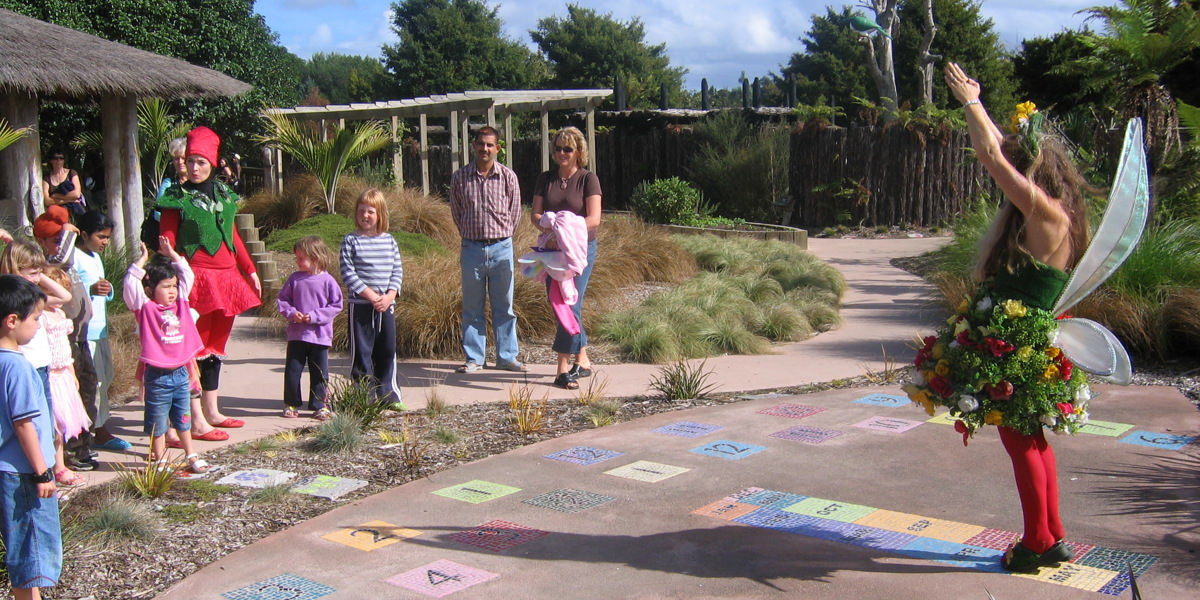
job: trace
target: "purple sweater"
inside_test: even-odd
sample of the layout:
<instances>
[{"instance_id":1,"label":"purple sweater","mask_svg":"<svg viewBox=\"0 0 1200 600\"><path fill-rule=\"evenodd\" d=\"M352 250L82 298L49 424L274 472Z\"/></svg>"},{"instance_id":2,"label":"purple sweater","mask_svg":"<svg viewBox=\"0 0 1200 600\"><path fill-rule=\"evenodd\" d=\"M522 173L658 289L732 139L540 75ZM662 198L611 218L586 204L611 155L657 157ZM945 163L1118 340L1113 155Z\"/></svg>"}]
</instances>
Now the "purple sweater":
<instances>
[{"instance_id":1,"label":"purple sweater","mask_svg":"<svg viewBox=\"0 0 1200 600\"><path fill-rule=\"evenodd\" d=\"M327 272L311 274L298 270L292 274L279 292L277 301L278 307L283 316L288 319L287 335L288 341L301 341L324 346L331 346L333 334L333 320L343 307L343 297L341 289L334 278ZM311 323L294 323L290 320L293 315L299 313L308 314L311 318Z\"/></svg>"}]
</instances>

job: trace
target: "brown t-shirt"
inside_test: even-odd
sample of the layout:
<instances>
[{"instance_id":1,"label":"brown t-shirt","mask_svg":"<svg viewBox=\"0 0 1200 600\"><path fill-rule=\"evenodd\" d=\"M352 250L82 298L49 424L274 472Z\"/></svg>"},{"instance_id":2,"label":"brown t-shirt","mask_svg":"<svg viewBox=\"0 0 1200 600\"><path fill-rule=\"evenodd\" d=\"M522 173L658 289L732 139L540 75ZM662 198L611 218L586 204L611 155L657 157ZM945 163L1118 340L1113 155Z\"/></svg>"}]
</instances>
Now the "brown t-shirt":
<instances>
[{"instance_id":1,"label":"brown t-shirt","mask_svg":"<svg viewBox=\"0 0 1200 600\"><path fill-rule=\"evenodd\" d=\"M540 173L534 188L534 196L542 197L542 212L558 212L566 210L586 218L587 216L585 199L590 196L603 194L598 177L587 169L579 168L563 185L556 169ZM597 229L590 229L588 233L589 242L595 238Z\"/></svg>"}]
</instances>

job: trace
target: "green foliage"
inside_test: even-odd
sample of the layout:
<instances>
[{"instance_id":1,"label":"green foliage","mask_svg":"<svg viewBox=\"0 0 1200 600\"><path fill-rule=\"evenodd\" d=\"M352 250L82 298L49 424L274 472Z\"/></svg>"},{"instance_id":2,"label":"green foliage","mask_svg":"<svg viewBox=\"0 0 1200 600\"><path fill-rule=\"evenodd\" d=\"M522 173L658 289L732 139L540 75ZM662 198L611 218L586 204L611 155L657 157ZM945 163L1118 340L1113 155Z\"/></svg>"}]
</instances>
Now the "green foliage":
<instances>
[{"instance_id":1,"label":"green foliage","mask_svg":"<svg viewBox=\"0 0 1200 600\"><path fill-rule=\"evenodd\" d=\"M160 521L154 510L149 504L122 494L112 494L92 513L83 518L81 525L84 531L104 540L113 541L128 539L148 540L156 537L159 531Z\"/></svg>"},{"instance_id":2,"label":"green foliage","mask_svg":"<svg viewBox=\"0 0 1200 600\"><path fill-rule=\"evenodd\" d=\"M797 79L798 100L803 103L816 103L819 97L848 99L853 96L872 97L874 88L867 66L868 57L867 52L855 33L841 23L842 19L852 16L854 8L845 5L839 13L831 7L826 7L826 15L813 12L811 28L800 38L805 50L793 54L788 65L782 70L785 76L793 76Z\"/></svg>"},{"instance_id":3,"label":"green foliage","mask_svg":"<svg viewBox=\"0 0 1200 600\"><path fill-rule=\"evenodd\" d=\"M208 502L216 500L220 495L232 492L234 488L228 485L217 484L208 479L199 479L187 483L185 489L199 501Z\"/></svg>"},{"instance_id":4,"label":"green foliage","mask_svg":"<svg viewBox=\"0 0 1200 600\"><path fill-rule=\"evenodd\" d=\"M684 360L680 360L662 367L659 371L650 381L649 386L652 390L659 392L668 400L686 400L703 398L716 388L716 384L707 381L712 374L711 370L705 371L706 361L701 361L697 364L693 365Z\"/></svg>"},{"instance_id":5,"label":"green foliage","mask_svg":"<svg viewBox=\"0 0 1200 600\"><path fill-rule=\"evenodd\" d=\"M809 104L799 103L793 108L793 112L796 116L798 121L806 123L812 121L831 123L837 118L846 116L845 111L840 107L828 105L824 96L819 96L814 104Z\"/></svg>"},{"instance_id":6,"label":"green foliage","mask_svg":"<svg viewBox=\"0 0 1200 600\"><path fill-rule=\"evenodd\" d=\"M643 182L636 188L629 201L630 208L646 222L661 224L676 224L695 215L702 201L700 193L689 183L677 177Z\"/></svg>"},{"instance_id":7,"label":"green foliage","mask_svg":"<svg viewBox=\"0 0 1200 600\"><path fill-rule=\"evenodd\" d=\"M340 247L344 236L354 231L356 227L351 218L335 214L323 214L303 220L286 229L277 229L268 236L265 242L268 249L278 252L291 253L295 242L304 236L315 235L321 237L332 251L336 253ZM445 254L447 250L428 236L423 234L392 231L391 235L396 239L402 257L406 258L431 254Z\"/></svg>"},{"instance_id":8,"label":"green foliage","mask_svg":"<svg viewBox=\"0 0 1200 600\"><path fill-rule=\"evenodd\" d=\"M119 488L131 494L145 498L157 498L167 493L173 487L177 470L184 462L167 458L160 462L151 460L148 453L144 466L140 467L127 467L119 463L115 464L119 475L117 479Z\"/></svg>"},{"instance_id":9,"label":"green foliage","mask_svg":"<svg viewBox=\"0 0 1200 600\"><path fill-rule=\"evenodd\" d=\"M769 125L757 126L751 125L739 111L722 111L705 120L696 130L702 143L693 160L689 173L708 201L712 202L720 216L763 222L774 222L788 193L790 142L790 131L784 127Z\"/></svg>"},{"instance_id":10,"label":"green foliage","mask_svg":"<svg viewBox=\"0 0 1200 600\"><path fill-rule=\"evenodd\" d=\"M609 425L613 423L622 406L620 401L613 399L594 400L588 404L585 413L586 418L596 427L601 427Z\"/></svg>"},{"instance_id":11,"label":"green foliage","mask_svg":"<svg viewBox=\"0 0 1200 600\"><path fill-rule=\"evenodd\" d=\"M392 4L392 29L400 38L397 44L383 45L384 63L395 78L400 96L407 97L485 89L536 89L548 77L548 70L543 60L519 42L503 36L497 8L490 8L484 0L400 0Z\"/></svg>"},{"instance_id":12,"label":"green foliage","mask_svg":"<svg viewBox=\"0 0 1200 600\"><path fill-rule=\"evenodd\" d=\"M247 496L247 502L255 504L277 504L286 503L295 497L291 494L292 484L287 482L268 485L254 490Z\"/></svg>"},{"instance_id":13,"label":"green foliage","mask_svg":"<svg viewBox=\"0 0 1200 600\"><path fill-rule=\"evenodd\" d=\"M383 418L384 414L388 409L386 405L373 397L374 384L366 377L355 380L341 378L333 381L329 387L328 400L335 413L335 418L339 416L356 423L362 432L367 431ZM341 429L341 425L327 428L334 431Z\"/></svg>"},{"instance_id":14,"label":"green foliage","mask_svg":"<svg viewBox=\"0 0 1200 600\"><path fill-rule=\"evenodd\" d=\"M352 129L340 127L327 140L322 140L321 133L308 127L304 127L281 113L265 112L264 117L269 129L267 134L255 137L260 143L276 145L295 158L320 180L325 195L327 212L334 214L338 181L347 167L388 146L391 139L389 131L382 122L374 121L359 122Z\"/></svg>"},{"instance_id":15,"label":"green foliage","mask_svg":"<svg viewBox=\"0 0 1200 600\"><path fill-rule=\"evenodd\" d=\"M1030 100L1040 107L1053 107L1055 113L1065 114L1077 107L1103 103L1103 94L1097 90L1089 90L1085 83L1092 75L1078 71L1065 74L1060 66L1081 60L1091 52L1083 41L1081 33L1073 31L1062 31L1049 37L1039 37L1024 40L1018 53L1013 56L1013 69L1018 85L1018 96L1021 101Z\"/></svg>"},{"instance_id":16,"label":"green foliage","mask_svg":"<svg viewBox=\"0 0 1200 600\"><path fill-rule=\"evenodd\" d=\"M301 87L299 91L299 95L308 95L314 86L332 104L345 104L361 102L372 102L397 98L392 78L385 70L381 60L376 58L335 53L315 52L302 66L300 70Z\"/></svg>"},{"instance_id":17,"label":"green foliage","mask_svg":"<svg viewBox=\"0 0 1200 600\"><path fill-rule=\"evenodd\" d=\"M161 512L163 517L173 523L178 523L183 524L196 522L201 516L201 511L197 505L193 504L171 504L164 507Z\"/></svg>"},{"instance_id":18,"label":"green foliage","mask_svg":"<svg viewBox=\"0 0 1200 600\"><path fill-rule=\"evenodd\" d=\"M441 444L450 445L463 441L461 435L451 427L444 425L439 425L432 430L430 434L431 439Z\"/></svg>"},{"instance_id":19,"label":"green foliage","mask_svg":"<svg viewBox=\"0 0 1200 600\"><path fill-rule=\"evenodd\" d=\"M114 300L123 298L124 275L128 269L129 265L140 255L140 249L131 244L119 249L115 244L110 243L99 255L104 268L106 279L112 284ZM126 304L120 300L116 302L109 302L108 311L112 314L129 311Z\"/></svg>"},{"instance_id":20,"label":"green foliage","mask_svg":"<svg viewBox=\"0 0 1200 600\"><path fill-rule=\"evenodd\" d=\"M361 421L356 417L343 413L338 413L318 427L309 443L310 447L317 452L333 454L349 454L358 450L365 442Z\"/></svg>"},{"instance_id":21,"label":"green foliage","mask_svg":"<svg viewBox=\"0 0 1200 600\"><path fill-rule=\"evenodd\" d=\"M30 133L33 129L29 127L18 128L14 128L9 125L6 120L0 118L0 151L6 148Z\"/></svg>"},{"instance_id":22,"label":"green foliage","mask_svg":"<svg viewBox=\"0 0 1200 600\"><path fill-rule=\"evenodd\" d=\"M613 87L613 76L619 75L627 88L629 105L636 107L654 107L658 105L661 84L666 84L673 105L682 99L681 92L686 68L670 66L666 44L648 45L645 41L644 25L638 17L625 22L614 19L611 13L599 14L593 9L568 3L566 18L551 16L540 19L530 35L549 62L553 76L549 83L560 89Z\"/></svg>"}]
</instances>

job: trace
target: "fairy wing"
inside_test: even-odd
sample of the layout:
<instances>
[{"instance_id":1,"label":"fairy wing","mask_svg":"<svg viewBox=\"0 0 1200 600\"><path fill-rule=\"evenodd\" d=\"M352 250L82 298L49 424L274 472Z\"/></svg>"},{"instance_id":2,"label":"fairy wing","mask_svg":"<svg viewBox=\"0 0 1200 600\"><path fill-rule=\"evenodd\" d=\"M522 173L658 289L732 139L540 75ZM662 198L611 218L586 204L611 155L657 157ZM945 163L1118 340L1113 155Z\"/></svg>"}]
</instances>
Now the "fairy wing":
<instances>
[{"instance_id":1,"label":"fairy wing","mask_svg":"<svg viewBox=\"0 0 1200 600\"><path fill-rule=\"evenodd\" d=\"M1140 239L1147 221L1150 190L1141 119L1131 119L1127 125L1122 154L1105 213L1089 247L1079 262L1052 311L1055 315L1060 314L1074 306L1098 287L1127 259Z\"/></svg>"},{"instance_id":2,"label":"fairy wing","mask_svg":"<svg viewBox=\"0 0 1200 600\"><path fill-rule=\"evenodd\" d=\"M1131 381L1132 369L1130 360L1126 351L1114 334L1102 325L1091 320L1079 318L1069 318L1057 321L1058 328L1056 338L1052 345L1059 347L1076 366L1104 380L1121 385L1128 385Z\"/></svg>"}]
</instances>

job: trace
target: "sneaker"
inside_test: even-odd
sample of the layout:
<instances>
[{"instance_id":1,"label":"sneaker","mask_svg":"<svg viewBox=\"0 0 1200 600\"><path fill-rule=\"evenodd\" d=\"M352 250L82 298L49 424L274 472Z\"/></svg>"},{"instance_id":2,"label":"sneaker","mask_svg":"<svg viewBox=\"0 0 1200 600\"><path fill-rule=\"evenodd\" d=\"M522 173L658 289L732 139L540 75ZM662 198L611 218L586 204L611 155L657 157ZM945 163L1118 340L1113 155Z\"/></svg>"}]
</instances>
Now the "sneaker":
<instances>
[{"instance_id":1,"label":"sneaker","mask_svg":"<svg viewBox=\"0 0 1200 600\"><path fill-rule=\"evenodd\" d=\"M296 407L287 406L283 412L282 416L285 418L299 418L299 412Z\"/></svg>"},{"instance_id":2,"label":"sneaker","mask_svg":"<svg viewBox=\"0 0 1200 600\"><path fill-rule=\"evenodd\" d=\"M387 410L398 412L404 412L409 410L406 404L400 401L396 401L390 403L386 405Z\"/></svg>"},{"instance_id":3,"label":"sneaker","mask_svg":"<svg viewBox=\"0 0 1200 600\"><path fill-rule=\"evenodd\" d=\"M525 364L519 361L515 360L514 361L505 363L497 363L495 368L502 370L524 373L529 370Z\"/></svg>"},{"instance_id":4,"label":"sneaker","mask_svg":"<svg viewBox=\"0 0 1200 600\"><path fill-rule=\"evenodd\" d=\"M327 408L322 408L315 411L312 416L313 419L324 422L329 420L332 418L332 414Z\"/></svg>"},{"instance_id":5,"label":"sneaker","mask_svg":"<svg viewBox=\"0 0 1200 600\"><path fill-rule=\"evenodd\" d=\"M456 369L456 373L472 373L481 370L482 367L478 364L474 362L468 361Z\"/></svg>"},{"instance_id":6,"label":"sneaker","mask_svg":"<svg viewBox=\"0 0 1200 600\"><path fill-rule=\"evenodd\" d=\"M94 460L87 460L73 457L66 459L67 465L72 471L94 471L99 469L99 463Z\"/></svg>"},{"instance_id":7,"label":"sneaker","mask_svg":"<svg viewBox=\"0 0 1200 600\"><path fill-rule=\"evenodd\" d=\"M132 444L120 438L114 437L103 443L94 443L93 446L100 449L119 452L126 451L132 448Z\"/></svg>"}]
</instances>

